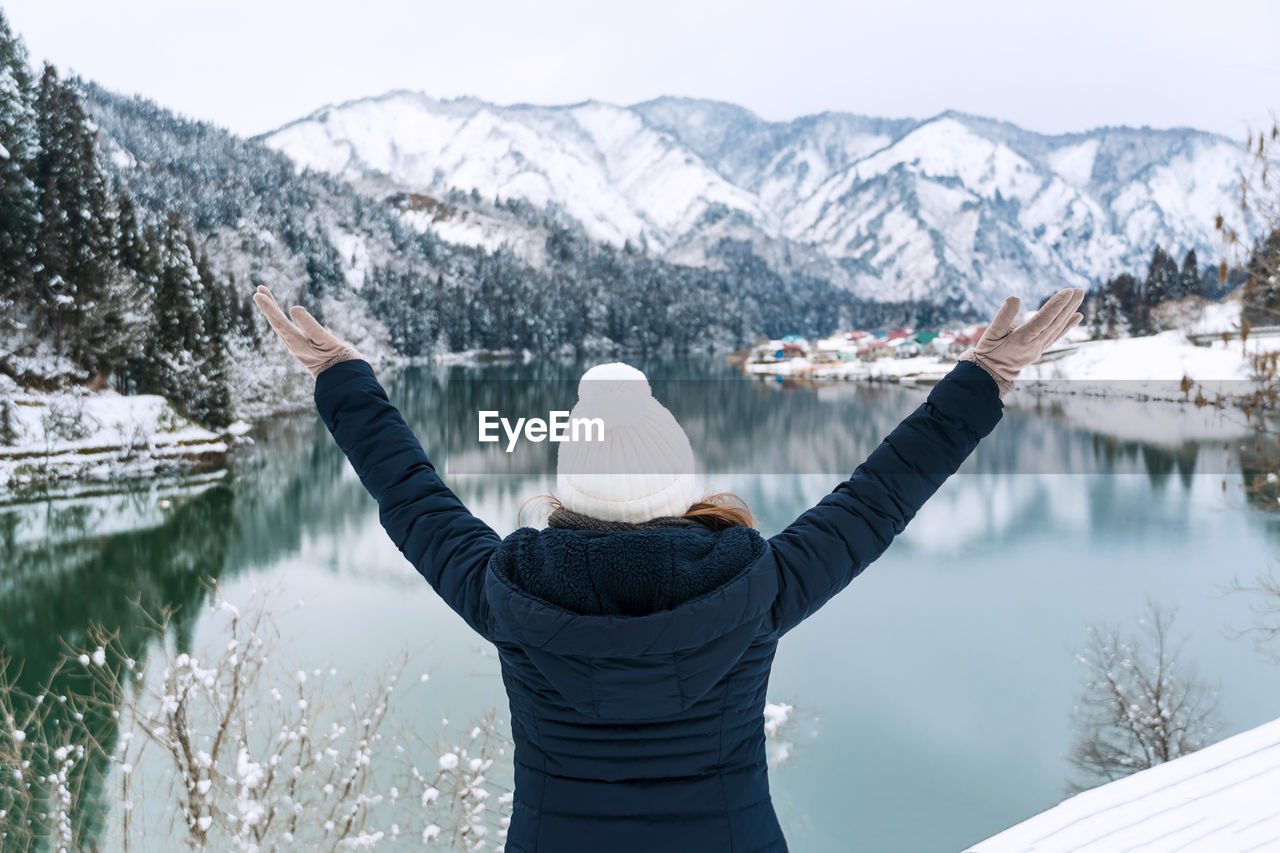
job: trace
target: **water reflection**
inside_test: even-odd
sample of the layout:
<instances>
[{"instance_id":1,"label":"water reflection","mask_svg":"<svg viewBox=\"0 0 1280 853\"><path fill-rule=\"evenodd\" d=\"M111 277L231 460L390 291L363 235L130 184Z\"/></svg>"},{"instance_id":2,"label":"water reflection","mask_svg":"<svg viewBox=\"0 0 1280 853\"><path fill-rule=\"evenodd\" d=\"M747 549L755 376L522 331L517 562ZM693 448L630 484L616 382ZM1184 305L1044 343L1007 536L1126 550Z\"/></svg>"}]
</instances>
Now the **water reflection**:
<instances>
[{"instance_id":1,"label":"water reflection","mask_svg":"<svg viewBox=\"0 0 1280 853\"><path fill-rule=\"evenodd\" d=\"M217 479L192 482L173 481L139 484L123 492L56 498L0 507L0 646L9 660L6 678L28 696L88 695L90 683L76 667L60 671L58 665L67 649L88 647L87 633L92 625L116 631L126 655L143 662L156 635L145 610L156 606L177 608L172 627L179 647L190 647L194 619L208 591L206 583L222 577L233 530L234 489ZM102 829L106 808L101 787L107 767L105 755L92 752L90 762L76 766L71 784L85 791L74 817L77 837L91 840ZM103 707L90 706L84 724L96 742L109 751L116 741L118 721ZM48 776L54 767L34 767L29 771ZM54 713L49 724L66 724Z\"/></svg>"},{"instance_id":2,"label":"water reflection","mask_svg":"<svg viewBox=\"0 0 1280 853\"><path fill-rule=\"evenodd\" d=\"M1279 514L1242 514L1220 487L1225 478L1259 509L1280 508L1280 448L1254 444L1240 423L1179 425L1171 412L1136 420L1124 403L1030 397L1010 404L1001 425L921 513L881 563L782 645L770 695L821 709L821 749L800 750L798 767L779 774L774 788L798 849L847 850L840 825L857 816L868 849L955 849L1050 804L1061 788L1067 717L1077 682L1068 651L1088 622L1131 615L1154 590L1178 602L1201 635L1201 669L1223 674L1223 688L1260 681L1246 650L1218 638L1236 606L1212 597L1223 552L1238 564L1260 563L1275 548ZM23 665L21 684L33 690L47 679L67 642L79 644L90 622L119 630L125 647L141 660L152 636L132 601L178 607L179 644L192 644L208 580L293 583L320 601L295 628L306 655L378 661L427 623L440 634L440 654L469 655L473 641L446 608L436 605L381 533L372 502L313 413L263 422L222 478L143 484L112 494L55 497L0 507L0 645ZM766 533L774 533L841 480L929 390L853 383L810 386L745 380L720 363L639 364L689 434L712 487L738 491L753 506ZM554 446L529 444L510 456L476 448L475 410L486 405L534 415L573 405L580 367L540 363L505 367L412 368L385 376L389 394L468 507L503 533L513 529L522 501L553 486ZM491 658L447 683L448 714L463 717L502 695ZM1232 725L1243 728L1280 697L1256 690L1227 702ZM936 815L935 827L897 822L894 803L908 800ZM931 778L898 771L905 757ZM862 792L853 807L841 790L850 783Z\"/></svg>"}]
</instances>

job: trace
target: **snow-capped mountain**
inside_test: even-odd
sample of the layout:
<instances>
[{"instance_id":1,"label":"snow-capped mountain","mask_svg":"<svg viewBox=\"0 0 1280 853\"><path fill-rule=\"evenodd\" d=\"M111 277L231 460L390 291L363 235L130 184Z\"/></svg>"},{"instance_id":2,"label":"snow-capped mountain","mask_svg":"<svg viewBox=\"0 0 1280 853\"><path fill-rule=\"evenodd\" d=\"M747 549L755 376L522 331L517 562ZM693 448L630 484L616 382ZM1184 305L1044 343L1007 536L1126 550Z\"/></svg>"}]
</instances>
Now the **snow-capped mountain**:
<instances>
[{"instance_id":1,"label":"snow-capped mountain","mask_svg":"<svg viewBox=\"0 0 1280 853\"><path fill-rule=\"evenodd\" d=\"M715 266L714 246L724 239L746 240L769 262L826 277L865 297L881 300L919 299L986 311L1011 292L1033 299L1059 287L1088 284L1142 266L1157 243L1178 253L1194 247L1204 261L1218 256L1215 214L1234 215L1243 150L1234 140L1195 130L1107 129L1049 137L1002 122L951 112L925 120L873 118L831 112L786 122L767 122L735 104L667 97L627 107L591 102L565 106L499 106L471 98L440 100L418 93L399 91L318 110L262 138L301 165L342 177L370 192L440 195L451 189L474 190L483 198L521 198L579 221L591 236L619 245L628 241L676 263ZM473 220L469 223L413 221L450 239L487 246L522 242L521 235Z\"/></svg>"}]
</instances>

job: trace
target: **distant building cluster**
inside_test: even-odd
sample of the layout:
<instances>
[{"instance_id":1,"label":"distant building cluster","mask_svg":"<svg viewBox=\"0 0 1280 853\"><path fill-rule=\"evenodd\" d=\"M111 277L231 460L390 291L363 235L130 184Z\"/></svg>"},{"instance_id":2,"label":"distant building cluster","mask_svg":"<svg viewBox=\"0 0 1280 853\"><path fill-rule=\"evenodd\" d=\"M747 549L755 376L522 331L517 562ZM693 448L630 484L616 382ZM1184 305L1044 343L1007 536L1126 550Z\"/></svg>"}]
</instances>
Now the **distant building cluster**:
<instances>
[{"instance_id":1,"label":"distant building cluster","mask_svg":"<svg viewBox=\"0 0 1280 853\"><path fill-rule=\"evenodd\" d=\"M870 362L888 358L907 358L922 356L953 359L975 344L985 329L985 325L969 325L951 329L917 329L907 326L891 329L858 329L840 332L823 339L812 341L798 335L788 335L780 339L761 342L754 346L748 359L748 363L763 364L779 363L795 359L804 359L814 365L859 361Z\"/></svg>"}]
</instances>

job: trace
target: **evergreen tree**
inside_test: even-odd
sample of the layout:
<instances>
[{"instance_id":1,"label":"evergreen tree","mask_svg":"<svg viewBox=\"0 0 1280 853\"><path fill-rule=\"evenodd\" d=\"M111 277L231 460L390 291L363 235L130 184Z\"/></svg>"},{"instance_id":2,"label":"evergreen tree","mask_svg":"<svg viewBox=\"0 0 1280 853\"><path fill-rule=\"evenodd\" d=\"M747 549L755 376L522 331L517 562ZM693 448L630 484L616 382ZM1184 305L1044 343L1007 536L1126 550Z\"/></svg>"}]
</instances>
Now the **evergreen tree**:
<instances>
[{"instance_id":1,"label":"evergreen tree","mask_svg":"<svg viewBox=\"0 0 1280 853\"><path fill-rule=\"evenodd\" d=\"M113 258L118 264L144 277L149 270L145 236L138 218L137 207L127 193L120 192L117 196L116 205L117 215L116 244Z\"/></svg>"},{"instance_id":2,"label":"evergreen tree","mask_svg":"<svg viewBox=\"0 0 1280 853\"><path fill-rule=\"evenodd\" d=\"M1245 279L1242 297L1242 321L1252 326L1267 326L1280 325L1280 229L1275 229L1255 246L1245 267Z\"/></svg>"},{"instance_id":3,"label":"evergreen tree","mask_svg":"<svg viewBox=\"0 0 1280 853\"><path fill-rule=\"evenodd\" d=\"M1133 276L1126 272L1110 280L1103 291L1100 309L1100 325L1103 337L1113 338L1141 333L1135 319L1135 313L1140 314L1144 309L1139 308L1143 297L1141 283Z\"/></svg>"},{"instance_id":4,"label":"evergreen tree","mask_svg":"<svg viewBox=\"0 0 1280 853\"><path fill-rule=\"evenodd\" d=\"M20 40L14 37L4 16L0 10L0 316L11 320L16 301L31 296L28 291L34 258L38 207L36 187L33 181L35 156L38 149L33 89L26 51Z\"/></svg>"},{"instance_id":5,"label":"evergreen tree","mask_svg":"<svg viewBox=\"0 0 1280 853\"><path fill-rule=\"evenodd\" d=\"M40 256L35 275L37 290L46 296L47 322L53 334L55 351L86 367L88 356L78 333L83 320L97 311L106 291L114 255L110 231L111 214L105 177L98 163L93 134L74 86L59 79L55 67L46 63L37 91L36 106L39 150L35 159L34 180L41 195L36 247Z\"/></svg>"},{"instance_id":6,"label":"evergreen tree","mask_svg":"<svg viewBox=\"0 0 1280 853\"><path fill-rule=\"evenodd\" d=\"M1202 284L1203 274L1199 264L1196 251L1193 247L1185 255L1179 279L1178 298L1183 298L1189 296L1203 296Z\"/></svg>"},{"instance_id":7,"label":"evergreen tree","mask_svg":"<svg viewBox=\"0 0 1280 853\"><path fill-rule=\"evenodd\" d=\"M154 312L154 326L143 355L131 363L130 388L167 397L177 410L199 422L214 426L225 426L233 417L227 371L227 339L235 316L230 293L215 280L206 258L199 252L176 212L168 217L158 234L150 239L141 257L153 257L154 274L148 277L150 302Z\"/></svg>"},{"instance_id":8,"label":"evergreen tree","mask_svg":"<svg viewBox=\"0 0 1280 853\"><path fill-rule=\"evenodd\" d=\"M201 343L204 336L202 315L201 283L190 241L183 231L183 223L175 212L169 216L162 230L159 247L158 269L153 300L157 319L154 344L158 352L174 354L184 351L194 351Z\"/></svg>"},{"instance_id":9,"label":"evergreen tree","mask_svg":"<svg viewBox=\"0 0 1280 853\"><path fill-rule=\"evenodd\" d=\"M1181 283L1181 275L1176 261L1161 247L1157 245L1154 250L1145 281L1141 282L1132 298L1129 318L1133 334L1138 335L1150 334L1156 331L1152 316L1152 309L1166 301L1180 297Z\"/></svg>"}]
</instances>

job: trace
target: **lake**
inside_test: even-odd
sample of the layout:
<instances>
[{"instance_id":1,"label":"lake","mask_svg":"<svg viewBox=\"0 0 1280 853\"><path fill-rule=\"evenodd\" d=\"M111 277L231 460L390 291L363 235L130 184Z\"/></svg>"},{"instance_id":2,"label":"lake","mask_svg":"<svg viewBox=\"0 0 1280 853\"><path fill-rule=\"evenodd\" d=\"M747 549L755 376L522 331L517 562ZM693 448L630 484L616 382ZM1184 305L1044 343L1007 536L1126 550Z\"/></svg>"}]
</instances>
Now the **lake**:
<instances>
[{"instance_id":1,"label":"lake","mask_svg":"<svg viewBox=\"0 0 1280 853\"><path fill-rule=\"evenodd\" d=\"M1129 630L1149 601L1178 607L1177 625L1188 636L1181 659L1219 690L1226 735L1256 726L1280 715L1280 666L1243 637L1261 600L1226 588L1272 567L1280 548L1275 492L1241 490L1261 479L1261 462L1239 443L1243 429L1202 430L1206 413L1162 409L1134 429L1134 402L1056 397L1010 405L1002 422L877 563L780 644L768 696L798 709L787 731L793 757L771 773L775 802L794 851L943 851L960 849L1058 802L1064 794L1073 708L1085 674L1073 658L1092 624L1108 622ZM196 648L211 638L203 579L216 579L231 602L268 588L304 605L279 616L293 658L353 673L380 663L402 648L418 648L434 668L429 688L400 710L429 728L505 706L496 657L431 591L384 536L371 501L313 412L261 422L224 476L150 482L0 506L0 642L34 685L68 642L78 643L90 622L119 629L127 642L146 643L131 598L182 606L178 642ZM657 393L684 424L713 486L735 491L753 507L765 535L774 534L843 479L927 393L927 388L859 384L808 386L750 380L709 359L687 363L644 363ZM515 528L522 503L554 486L550 444L507 457L479 451L474 441L475 408L493 395L511 395L524 414L571 407L580 366L408 367L386 381L390 395L463 502L503 535Z\"/></svg>"}]
</instances>

